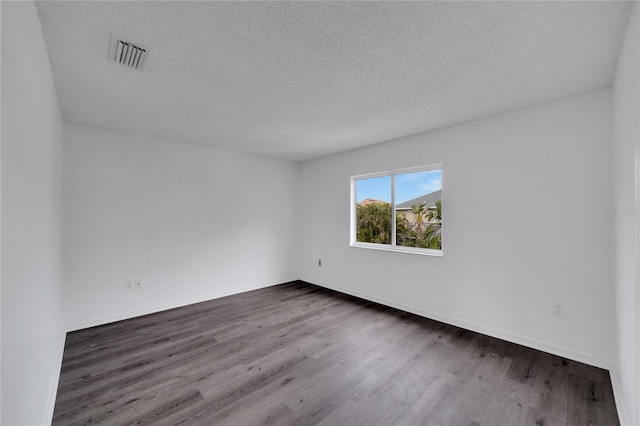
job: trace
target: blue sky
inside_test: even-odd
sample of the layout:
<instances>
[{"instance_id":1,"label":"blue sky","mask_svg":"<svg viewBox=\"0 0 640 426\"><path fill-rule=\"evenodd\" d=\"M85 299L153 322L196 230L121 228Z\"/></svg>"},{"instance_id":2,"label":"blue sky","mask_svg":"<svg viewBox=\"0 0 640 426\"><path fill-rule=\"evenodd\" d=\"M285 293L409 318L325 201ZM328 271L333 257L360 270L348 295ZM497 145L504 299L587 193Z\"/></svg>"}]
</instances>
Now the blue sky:
<instances>
[{"instance_id":1,"label":"blue sky","mask_svg":"<svg viewBox=\"0 0 640 426\"><path fill-rule=\"evenodd\" d=\"M420 172L401 174L396 175L396 179L395 200L396 204L433 192L442 188L442 170L432 170ZM384 176L376 178L360 179L356 181L356 203L365 199L370 198L391 202L391 176Z\"/></svg>"}]
</instances>

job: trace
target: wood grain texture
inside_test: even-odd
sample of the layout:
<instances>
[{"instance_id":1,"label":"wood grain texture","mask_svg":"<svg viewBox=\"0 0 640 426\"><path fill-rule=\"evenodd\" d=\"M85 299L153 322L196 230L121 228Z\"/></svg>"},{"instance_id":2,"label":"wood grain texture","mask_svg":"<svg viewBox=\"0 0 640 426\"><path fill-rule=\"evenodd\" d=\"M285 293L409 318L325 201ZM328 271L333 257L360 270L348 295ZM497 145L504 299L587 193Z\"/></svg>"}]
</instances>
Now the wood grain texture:
<instances>
[{"instance_id":1,"label":"wood grain texture","mask_svg":"<svg viewBox=\"0 0 640 426\"><path fill-rule=\"evenodd\" d=\"M576 362L418 316L302 282L293 282L79 331L68 333L54 415L53 425L107 424L112 425L260 425L586 425L619 425L608 372Z\"/></svg>"}]
</instances>

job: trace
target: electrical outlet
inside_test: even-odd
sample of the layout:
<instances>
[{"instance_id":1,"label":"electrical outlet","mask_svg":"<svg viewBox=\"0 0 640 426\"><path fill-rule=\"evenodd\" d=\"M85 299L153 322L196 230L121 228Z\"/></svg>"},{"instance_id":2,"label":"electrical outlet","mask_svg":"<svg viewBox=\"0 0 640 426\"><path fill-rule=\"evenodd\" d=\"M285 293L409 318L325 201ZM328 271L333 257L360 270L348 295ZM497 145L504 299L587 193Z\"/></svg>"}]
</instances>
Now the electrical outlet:
<instances>
[{"instance_id":1,"label":"electrical outlet","mask_svg":"<svg viewBox=\"0 0 640 426\"><path fill-rule=\"evenodd\" d=\"M134 287L137 291L137 289L141 289L142 285L141 280L136 280L134 284Z\"/></svg>"},{"instance_id":2,"label":"electrical outlet","mask_svg":"<svg viewBox=\"0 0 640 426\"><path fill-rule=\"evenodd\" d=\"M134 289L134 285L133 281L128 281L130 280L126 281L125 282L125 291L130 291Z\"/></svg>"},{"instance_id":3,"label":"electrical outlet","mask_svg":"<svg viewBox=\"0 0 640 426\"><path fill-rule=\"evenodd\" d=\"M552 314L557 317L565 317L565 308L563 304L556 303L552 303Z\"/></svg>"},{"instance_id":4,"label":"electrical outlet","mask_svg":"<svg viewBox=\"0 0 640 426\"><path fill-rule=\"evenodd\" d=\"M318 267L322 267L322 260L320 259L318 259Z\"/></svg>"}]
</instances>

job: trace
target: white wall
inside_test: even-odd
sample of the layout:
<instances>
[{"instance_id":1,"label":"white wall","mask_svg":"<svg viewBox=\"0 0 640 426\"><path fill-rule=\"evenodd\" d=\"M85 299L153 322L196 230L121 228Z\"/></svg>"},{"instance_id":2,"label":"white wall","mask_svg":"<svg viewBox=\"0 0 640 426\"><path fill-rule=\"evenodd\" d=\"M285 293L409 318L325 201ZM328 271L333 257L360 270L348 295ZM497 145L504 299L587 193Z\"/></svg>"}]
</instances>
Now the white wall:
<instances>
[{"instance_id":1,"label":"white wall","mask_svg":"<svg viewBox=\"0 0 640 426\"><path fill-rule=\"evenodd\" d=\"M514 112L308 162L301 164L301 208L297 210L306 220L299 259L301 279L332 288L595 365L608 367L612 358L613 298L611 287L612 260L611 221L603 212L611 205L611 90L602 90ZM443 162L444 257L434 257L349 247L349 178L353 175ZM552 317L551 303L564 303L566 318ZM321 268L317 266L317 258L324 260Z\"/></svg>"},{"instance_id":2,"label":"white wall","mask_svg":"<svg viewBox=\"0 0 640 426\"><path fill-rule=\"evenodd\" d=\"M639 253L638 248L638 214L638 161L637 156L640 151L640 90L639 81L640 71L639 58L640 54L639 7L636 3L628 28L618 65L614 87L614 108L613 207L618 214L612 218L615 240L615 299L616 341L614 363L612 370L612 377L618 405L623 417L622 421L631 424L640 424L640 409L638 389L640 377L640 334L640 284L638 274Z\"/></svg>"},{"instance_id":3,"label":"white wall","mask_svg":"<svg viewBox=\"0 0 640 426\"><path fill-rule=\"evenodd\" d=\"M1 331L2 327L2 320L1 309L2 303L1 293L2 284L2 263L1 242L2 228L1 224L2 222L1 218L2 206L2 194L0 190L0 425L2 421L2 391L1 393L2 385L1 387L2 379L2 335ZM2 159L1 150L0 148L0 189L1 187L2 164L1 157ZM0 27L1 29L2 15L2 8L0 4ZM2 36L2 31L0 31L0 48L1 50ZM2 86L0 83L0 101L2 98ZM2 121L0 118L0 136L2 133ZM0 66L0 81L1 79L1 68ZM0 147L1 145L1 135L0 137ZM1 104L0 106L0 113L1 111Z\"/></svg>"},{"instance_id":4,"label":"white wall","mask_svg":"<svg viewBox=\"0 0 640 426\"><path fill-rule=\"evenodd\" d=\"M1 218L2 206L2 194L0 190L0 425L2 421L2 391L1 393L2 385L1 387L2 379L2 335L1 331L2 327L2 320L1 309L2 303L1 293L2 284L2 263L1 242L2 228L1 224L2 222ZM2 164L1 157L2 159L1 150L0 148L0 189L1 187ZM1 29L2 15L2 8L0 4L0 27ZM0 48L1 50L2 36L2 31L0 31ZM2 86L0 83L0 101L2 98ZM0 136L2 133L2 121L0 118ZM1 79L1 68L0 66L0 81ZM0 147L1 145L1 135L0 137ZM0 113L1 111L1 104L0 106Z\"/></svg>"},{"instance_id":5,"label":"white wall","mask_svg":"<svg viewBox=\"0 0 640 426\"><path fill-rule=\"evenodd\" d=\"M297 211L296 194L298 166L294 163L65 123L64 128L64 240L67 316L68 329L76 329L296 279L293 265ZM125 280L142 280L142 290L124 291Z\"/></svg>"},{"instance_id":6,"label":"white wall","mask_svg":"<svg viewBox=\"0 0 640 426\"><path fill-rule=\"evenodd\" d=\"M61 273L60 213L61 207L60 178L61 156L61 119L48 58L35 6L32 2L2 2L2 119L1 150L2 234L1 238L2 288L2 425L50 423L58 378L64 341L63 308Z\"/></svg>"}]
</instances>

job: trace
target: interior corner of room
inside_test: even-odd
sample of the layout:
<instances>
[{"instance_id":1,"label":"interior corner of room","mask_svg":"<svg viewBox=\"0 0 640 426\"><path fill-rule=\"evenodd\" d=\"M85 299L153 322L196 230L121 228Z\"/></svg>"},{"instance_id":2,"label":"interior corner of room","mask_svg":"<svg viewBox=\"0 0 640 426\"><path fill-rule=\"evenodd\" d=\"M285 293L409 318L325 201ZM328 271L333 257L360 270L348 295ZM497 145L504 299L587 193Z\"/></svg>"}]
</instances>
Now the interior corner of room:
<instances>
[{"instance_id":1,"label":"interior corner of room","mask_svg":"<svg viewBox=\"0 0 640 426\"><path fill-rule=\"evenodd\" d=\"M66 66L55 61L66 31L46 26L46 17L58 19L55 3L0 2L2 70L1 175L1 424L51 424L66 334L77 330L299 280L604 369L610 374L621 424L640 424L640 212L639 5L635 2L615 12L628 14L612 52L609 79L578 93L533 96L527 105L509 106L423 131L390 129L383 138L344 127L341 136L368 139L376 144L357 144L333 151L320 140L285 146L270 138L272 152L233 150L231 133L212 136L220 146L182 140L168 129L162 136L113 128L85 120L79 111L70 119L74 91L56 85ZM349 245L350 180L353 176L430 164L443 164L444 254L438 257L357 248ZM258 130L277 137L277 121L264 109L261 115L234 122L239 127L269 123ZM318 115L337 93L352 90L346 83L324 98L307 99L305 108ZM296 130L301 140L323 127L290 110L290 115L306 123ZM172 126L153 118L153 95L139 118L166 130ZM227 108L241 117L252 97L234 87L242 96ZM412 115L409 108L384 117L370 114L367 124ZM100 99L91 105L96 111L120 108ZM73 90L107 93L78 80ZM308 94L300 91L281 95L283 104ZM309 48L329 48L310 36L302 43ZM142 72L158 78L150 61ZM380 55L366 37L359 41ZM562 317L552 314L555 305L562 306ZM388 101L403 104L381 88ZM385 80L383 74L371 74L371 81ZM341 111L345 121L358 111ZM88 9L92 5L81 1L75 7ZM189 110L179 119L190 124ZM292 20L285 31L299 29ZM199 91L185 83L184 90ZM468 99L477 106L483 99Z\"/></svg>"}]
</instances>

